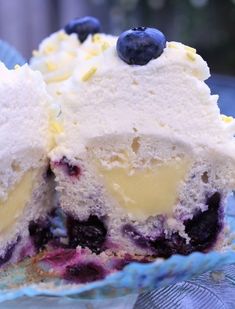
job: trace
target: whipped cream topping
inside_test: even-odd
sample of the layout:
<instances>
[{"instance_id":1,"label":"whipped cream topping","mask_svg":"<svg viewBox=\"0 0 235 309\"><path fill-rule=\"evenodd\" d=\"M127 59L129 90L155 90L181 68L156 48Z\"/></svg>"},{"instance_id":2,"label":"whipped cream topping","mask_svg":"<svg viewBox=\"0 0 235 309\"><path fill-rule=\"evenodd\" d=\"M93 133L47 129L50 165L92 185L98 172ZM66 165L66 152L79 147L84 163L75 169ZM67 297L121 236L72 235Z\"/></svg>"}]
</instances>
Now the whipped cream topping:
<instances>
[{"instance_id":1,"label":"whipped cream topping","mask_svg":"<svg viewBox=\"0 0 235 309\"><path fill-rule=\"evenodd\" d=\"M61 120L63 124L64 130L58 140L58 149L51 153L53 157L57 151L67 153L71 157L78 154L85 149L86 145L90 139L104 135L133 133L137 134L152 134L173 139L176 138L191 146L194 151L202 151L205 147L219 152L233 161L235 152L234 133L234 121L230 126L222 119L217 105L218 95L212 95L209 88L204 82L210 75L206 62L197 54L195 49L176 42L169 42L160 57L151 61L146 65L142 66L125 64L118 56L114 45L98 56L76 65L72 75L63 85L61 89Z\"/></svg>"},{"instance_id":2,"label":"whipped cream topping","mask_svg":"<svg viewBox=\"0 0 235 309\"><path fill-rule=\"evenodd\" d=\"M116 37L109 35L98 33L94 35L90 35L82 44L75 33L68 35L63 29L52 34L41 43L38 50L33 52L33 56L30 62L32 69L41 71L44 79L49 84L49 90L59 87L51 84L62 82L67 79L73 74L74 66L79 64L93 57L98 55L111 46L115 45L116 41Z\"/></svg>"},{"instance_id":3,"label":"whipped cream topping","mask_svg":"<svg viewBox=\"0 0 235 309\"><path fill-rule=\"evenodd\" d=\"M51 145L51 135L49 131L49 106L50 98L47 93L45 84L40 73L32 71L27 64L14 70L8 70L1 62L0 64L0 158L0 202L7 201L8 193L14 189L14 185L19 182L25 173L30 169L35 169L44 166L47 155Z\"/></svg>"}]
</instances>

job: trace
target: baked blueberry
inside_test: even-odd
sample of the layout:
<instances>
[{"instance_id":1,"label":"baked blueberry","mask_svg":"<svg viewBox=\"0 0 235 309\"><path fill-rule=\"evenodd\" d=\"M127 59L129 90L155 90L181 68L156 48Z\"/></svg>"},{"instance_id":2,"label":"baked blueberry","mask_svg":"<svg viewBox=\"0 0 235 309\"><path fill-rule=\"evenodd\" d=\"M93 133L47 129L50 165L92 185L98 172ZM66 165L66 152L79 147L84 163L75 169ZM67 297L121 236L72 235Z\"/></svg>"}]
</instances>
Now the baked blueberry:
<instances>
[{"instance_id":1,"label":"baked blueberry","mask_svg":"<svg viewBox=\"0 0 235 309\"><path fill-rule=\"evenodd\" d=\"M138 247L143 248L148 248L150 246L149 241L146 237L143 236L136 230L137 229L130 224L127 224L123 226L122 232L124 237L129 236Z\"/></svg>"},{"instance_id":2,"label":"baked blueberry","mask_svg":"<svg viewBox=\"0 0 235 309\"><path fill-rule=\"evenodd\" d=\"M190 243L194 248L194 249L198 251L202 251L208 249L215 243L219 233L222 228L220 204L221 204L221 196L219 192L215 192L213 195L208 198L206 203L209 209L203 212L200 211L194 215L192 219L184 222L186 234L187 233L191 239Z\"/></svg>"},{"instance_id":3,"label":"baked blueberry","mask_svg":"<svg viewBox=\"0 0 235 309\"><path fill-rule=\"evenodd\" d=\"M93 214L85 221L78 220L68 216L67 223L69 242L69 246L75 249L78 245L82 247L87 247L94 252L98 253L102 251L102 247L106 239L107 230L102 220Z\"/></svg>"},{"instance_id":4,"label":"baked blueberry","mask_svg":"<svg viewBox=\"0 0 235 309\"><path fill-rule=\"evenodd\" d=\"M64 28L65 32L68 34L76 33L78 36L79 40L81 43L85 41L89 34L93 34L101 32L100 31L100 24L99 20L94 17L87 16L82 18L77 18L70 21Z\"/></svg>"},{"instance_id":5,"label":"baked blueberry","mask_svg":"<svg viewBox=\"0 0 235 309\"><path fill-rule=\"evenodd\" d=\"M178 254L187 255L195 251L205 252L213 246L222 228L222 220L223 214L221 208L221 196L219 192L215 192L214 194L207 198L206 204L208 205L208 209L203 212L201 210L195 213L192 219L186 220L184 223L186 232L190 238L190 242L188 244L185 239L176 232L167 238L164 234L153 240L143 236L132 226L128 224L123 227L123 236L129 236L136 245L142 248L152 248L156 256L160 257L167 258L174 254Z\"/></svg>"},{"instance_id":6,"label":"baked blueberry","mask_svg":"<svg viewBox=\"0 0 235 309\"><path fill-rule=\"evenodd\" d=\"M52 240L53 236L52 231L51 233L51 228L49 220L38 220L37 222L33 221L30 222L29 227L29 233L37 250L39 251L42 249L44 249L46 244L51 240Z\"/></svg>"},{"instance_id":7,"label":"baked blueberry","mask_svg":"<svg viewBox=\"0 0 235 309\"><path fill-rule=\"evenodd\" d=\"M194 249L191 245L186 243L186 240L177 233L175 232L169 237L171 238L167 238L163 235L155 240L150 242L153 249L155 250L155 254L159 257L168 258L172 255L175 254L189 255Z\"/></svg>"},{"instance_id":8,"label":"baked blueberry","mask_svg":"<svg viewBox=\"0 0 235 309\"><path fill-rule=\"evenodd\" d=\"M158 30L154 28L138 27L124 32L119 36L116 47L118 55L122 60L131 65L135 64L136 65L146 65L149 61L158 57L161 55L166 45L166 39L163 33Z\"/></svg>"},{"instance_id":9,"label":"baked blueberry","mask_svg":"<svg viewBox=\"0 0 235 309\"><path fill-rule=\"evenodd\" d=\"M0 256L0 266L1 266L6 263L11 259L13 252L17 244L20 240L20 237L18 237L18 238L15 243L14 243L10 245L8 245L8 246L4 255L5 256Z\"/></svg>"}]
</instances>

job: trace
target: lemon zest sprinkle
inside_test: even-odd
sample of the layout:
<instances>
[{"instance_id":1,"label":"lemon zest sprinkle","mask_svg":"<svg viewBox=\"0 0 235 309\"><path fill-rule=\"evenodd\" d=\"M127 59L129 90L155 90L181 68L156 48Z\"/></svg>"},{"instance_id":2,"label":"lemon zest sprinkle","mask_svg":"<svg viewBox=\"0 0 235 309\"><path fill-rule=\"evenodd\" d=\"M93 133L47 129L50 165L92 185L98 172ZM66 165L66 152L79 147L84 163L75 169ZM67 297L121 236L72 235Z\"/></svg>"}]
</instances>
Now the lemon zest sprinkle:
<instances>
[{"instance_id":1,"label":"lemon zest sprinkle","mask_svg":"<svg viewBox=\"0 0 235 309\"><path fill-rule=\"evenodd\" d=\"M88 80L96 73L97 69L96 67L91 67L82 77L82 81L86 81Z\"/></svg>"},{"instance_id":2,"label":"lemon zest sprinkle","mask_svg":"<svg viewBox=\"0 0 235 309\"><path fill-rule=\"evenodd\" d=\"M62 125L56 121L52 121L50 124L51 131L54 133L58 134L63 132L64 131Z\"/></svg>"},{"instance_id":3,"label":"lemon zest sprinkle","mask_svg":"<svg viewBox=\"0 0 235 309\"><path fill-rule=\"evenodd\" d=\"M51 71L55 71L57 69L57 65L55 63L48 61L47 60L46 65L48 70Z\"/></svg>"},{"instance_id":4,"label":"lemon zest sprinkle","mask_svg":"<svg viewBox=\"0 0 235 309\"><path fill-rule=\"evenodd\" d=\"M103 42L103 43L101 47L102 51L103 51L107 50L110 46L111 45L107 42Z\"/></svg>"},{"instance_id":5,"label":"lemon zest sprinkle","mask_svg":"<svg viewBox=\"0 0 235 309\"><path fill-rule=\"evenodd\" d=\"M234 118L231 116L221 115L221 117L222 121L226 123L230 123L233 122Z\"/></svg>"},{"instance_id":6,"label":"lemon zest sprinkle","mask_svg":"<svg viewBox=\"0 0 235 309\"><path fill-rule=\"evenodd\" d=\"M177 44L171 42L170 44L168 41L167 46L167 47L172 48L178 48Z\"/></svg>"},{"instance_id":7,"label":"lemon zest sprinkle","mask_svg":"<svg viewBox=\"0 0 235 309\"><path fill-rule=\"evenodd\" d=\"M89 60L94 57L93 55L89 54L88 53L85 57L85 60Z\"/></svg>"},{"instance_id":8,"label":"lemon zest sprinkle","mask_svg":"<svg viewBox=\"0 0 235 309\"><path fill-rule=\"evenodd\" d=\"M55 45L51 44L47 44L49 45L45 46L44 50L45 54L49 54L55 52L56 50L56 49Z\"/></svg>"},{"instance_id":9,"label":"lemon zest sprinkle","mask_svg":"<svg viewBox=\"0 0 235 309\"><path fill-rule=\"evenodd\" d=\"M195 54L196 54L196 49L186 45L184 47L186 51L191 52Z\"/></svg>"},{"instance_id":10,"label":"lemon zest sprinkle","mask_svg":"<svg viewBox=\"0 0 235 309\"><path fill-rule=\"evenodd\" d=\"M15 70L19 69L20 67L19 63L18 65L17 63L14 67Z\"/></svg>"},{"instance_id":11,"label":"lemon zest sprinkle","mask_svg":"<svg viewBox=\"0 0 235 309\"><path fill-rule=\"evenodd\" d=\"M91 50L90 53L90 54L94 56L98 56L100 53L100 51L93 49L95 50Z\"/></svg>"},{"instance_id":12,"label":"lemon zest sprinkle","mask_svg":"<svg viewBox=\"0 0 235 309\"><path fill-rule=\"evenodd\" d=\"M62 31L58 33L58 36L57 36L60 41L66 40L66 39L70 36L66 34L66 33Z\"/></svg>"},{"instance_id":13,"label":"lemon zest sprinkle","mask_svg":"<svg viewBox=\"0 0 235 309\"><path fill-rule=\"evenodd\" d=\"M90 50L86 56L85 55L85 60L90 60L92 58L101 54L101 51L95 50Z\"/></svg>"},{"instance_id":14,"label":"lemon zest sprinkle","mask_svg":"<svg viewBox=\"0 0 235 309\"><path fill-rule=\"evenodd\" d=\"M186 54L187 58L191 61L195 61L196 59L196 57L194 53L190 51L186 52Z\"/></svg>"},{"instance_id":15,"label":"lemon zest sprinkle","mask_svg":"<svg viewBox=\"0 0 235 309\"><path fill-rule=\"evenodd\" d=\"M65 73L61 75L55 76L54 77L47 80L48 83L57 82L63 81L69 78L71 74L68 72L69 73Z\"/></svg>"},{"instance_id":16,"label":"lemon zest sprinkle","mask_svg":"<svg viewBox=\"0 0 235 309\"><path fill-rule=\"evenodd\" d=\"M92 40L94 43L97 43L101 41L102 39L100 34L97 33L93 35Z\"/></svg>"}]
</instances>

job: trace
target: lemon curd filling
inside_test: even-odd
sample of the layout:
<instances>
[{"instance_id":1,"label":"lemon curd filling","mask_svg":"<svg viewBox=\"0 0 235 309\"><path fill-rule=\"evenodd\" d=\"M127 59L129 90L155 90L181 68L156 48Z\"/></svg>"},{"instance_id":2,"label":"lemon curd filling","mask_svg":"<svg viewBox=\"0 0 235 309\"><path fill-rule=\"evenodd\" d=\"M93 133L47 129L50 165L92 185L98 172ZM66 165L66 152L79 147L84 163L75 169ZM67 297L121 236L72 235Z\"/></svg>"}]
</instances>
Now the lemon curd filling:
<instances>
[{"instance_id":1,"label":"lemon curd filling","mask_svg":"<svg viewBox=\"0 0 235 309\"><path fill-rule=\"evenodd\" d=\"M6 201L0 201L0 233L4 232L11 227L11 226L19 217L22 213L25 207L31 196L35 177L37 172L36 170L31 170L24 174L24 175L20 181L16 184L14 188L9 191L8 197Z\"/></svg>"},{"instance_id":2,"label":"lemon curd filling","mask_svg":"<svg viewBox=\"0 0 235 309\"><path fill-rule=\"evenodd\" d=\"M155 164L150 167L141 169L136 169L128 167L115 167L111 169L102 167L98 169L103 178L105 186L108 192L113 198L117 200L118 204L134 217L139 218L145 218L152 215L163 214L171 214L178 198L178 190L181 182L185 180L186 175L189 168L189 160L183 159L176 160L175 158L165 163Z\"/></svg>"}]
</instances>

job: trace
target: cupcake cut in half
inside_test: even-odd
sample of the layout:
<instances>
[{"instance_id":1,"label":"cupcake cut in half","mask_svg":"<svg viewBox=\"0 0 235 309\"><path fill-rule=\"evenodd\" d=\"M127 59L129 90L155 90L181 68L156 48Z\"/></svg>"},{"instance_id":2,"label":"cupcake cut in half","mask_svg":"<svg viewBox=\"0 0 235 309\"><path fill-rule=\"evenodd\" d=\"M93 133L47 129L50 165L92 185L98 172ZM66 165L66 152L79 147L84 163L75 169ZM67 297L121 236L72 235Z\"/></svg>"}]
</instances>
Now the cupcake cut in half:
<instances>
[{"instance_id":1,"label":"cupcake cut in half","mask_svg":"<svg viewBox=\"0 0 235 309\"><path fill-rule=\"evenodd\" d=\"M51 139L49 131L49 111L50 99L46 91L45 85L39 72L34 72L26 65L9 71L1 62L0 67L0 139L0 265L4 264L9 261L14 262L20 260L26 256L30 256L34 254L47 242L51 235L47 215L51 210L52 204L52 187L51 180L47 177L48 163L48 152L51 146Z\"/></svg>"},{"instance_id":2,"label":"cupcake cut in half","mask_svg":"<svg viewBox=\"0 0 235 309\"><path fill-rule=\"evenodd\" d=\"M59 195L60 206L67 218L68 244L70 248L88 248L94 253L107 252L117 255L127 253L133 256L153 256L166 258L176 253L187 255L195 250L204 252L222 247L224 228L224 208L227 197L235 183L234 167L235 163L234 122L224 123L217 105L218 95L212 95L204 81L210 76L207 64L197 53L195 49L176 42L167 42L163 34L156 29L140 27L127 31L120 36L116 46L112 46L98 55L78 64L74 63L74 69L71 77L64 82L61 88L61 114L60 119L64 131L57 140L57 145L50 155L52 169L56 176L56 189Z\"/></svg>"}]
</instances>

